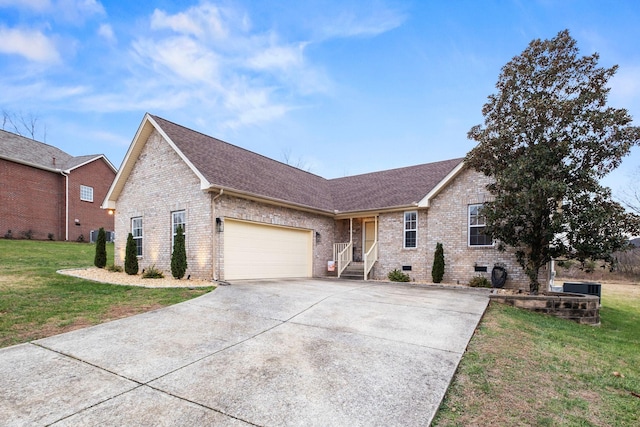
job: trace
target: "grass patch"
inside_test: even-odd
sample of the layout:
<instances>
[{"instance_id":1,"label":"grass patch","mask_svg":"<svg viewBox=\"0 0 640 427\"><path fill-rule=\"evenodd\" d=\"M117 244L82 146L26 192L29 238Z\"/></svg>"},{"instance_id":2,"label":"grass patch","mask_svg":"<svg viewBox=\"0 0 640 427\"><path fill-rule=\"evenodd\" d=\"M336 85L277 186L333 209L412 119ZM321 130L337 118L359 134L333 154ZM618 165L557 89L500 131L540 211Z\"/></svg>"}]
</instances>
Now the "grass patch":
<instances>
[{"instance_id":1,"label":"grass patch","mask_svg":"<svg viewBox=\"0 0 640 427\"><path fill-rule=\"evenodd\" d=\"M437 426L496 425L504 426L529 425L552 426L640 426L640 377L640 285L625 284L604 284L600 327L587 326L495 303L491 304L472 339L433 423Z\"/></svg>"},{"instance_id":2,"label":"grass patch","mask_svg":"<svg viewBox=\"0 0 640 427\"><path fill-rule=\"evenodd\" d=\"M194 289L180 288L166 288L152 289L130 286L118 286L98 283L57 274L56 270L92 266L95 253L95 244L80 243L0 239L0 348L37 339L178 303L211 291L215 287ZM113 259L113 244L107 244L107 259Z\"/></svg>"}]
</instances>

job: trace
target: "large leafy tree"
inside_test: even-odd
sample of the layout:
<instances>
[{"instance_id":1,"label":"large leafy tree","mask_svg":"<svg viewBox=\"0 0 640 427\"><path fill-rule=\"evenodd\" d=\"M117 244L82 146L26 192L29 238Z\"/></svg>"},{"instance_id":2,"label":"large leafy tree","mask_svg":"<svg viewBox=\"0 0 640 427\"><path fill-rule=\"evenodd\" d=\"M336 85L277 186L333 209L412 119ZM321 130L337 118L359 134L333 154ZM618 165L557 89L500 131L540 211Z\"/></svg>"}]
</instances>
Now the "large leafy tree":
<instances>
[{"instance_id":1,"label":"large leafy tree","mask_svg":"<svg viewBox=\"0 0 640 427\"><path fill-rule=\"evenodd\" d=\"M465 157L467 165L494 179L488 188L494 198L482 208L488 224L486 230L497 240L499 250L511 245L515 249L517 258L530 280L530 291L537 294L539 287L539 269L554 257L562 256L579 259L609 259L611 253L624 247L628 241L628 235L639 232L639 217L628 213L617 203L612 201L610 190L601 186L599 180L619 165L621 160L640 139L640 128L631 125L632 119L626 109L607 107L608 83L618 67L598 68L598 54L580 56L575 41L566 29L550 40L534 40L520 55L515 57L502 68L497 85L497 93L490 95L483 108L484 124L474 126L467 135L479 144Z\"/></svg>"}]
</instances>

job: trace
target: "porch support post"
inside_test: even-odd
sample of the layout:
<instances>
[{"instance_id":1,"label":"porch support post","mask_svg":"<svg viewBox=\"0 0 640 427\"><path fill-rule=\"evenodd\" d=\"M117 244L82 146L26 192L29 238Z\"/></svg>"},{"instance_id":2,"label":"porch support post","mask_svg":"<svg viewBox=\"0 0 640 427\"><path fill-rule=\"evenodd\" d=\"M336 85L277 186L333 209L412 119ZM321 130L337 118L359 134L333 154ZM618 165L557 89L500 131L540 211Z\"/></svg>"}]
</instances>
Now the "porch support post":
<instances>
[{"instance_id":1,"label":"porch support post","mask_svg":"<svg viewBox=\"0 0 640 427\"><path fill-rule=\"evenodd\" d=\"M350 218L350 243L352 243L353 239L353 218Z\"/></svg>"},{"instance_id":2,"label":"porch support post","mask_svg":"<svg viewBox=\"0 0 640 427\"><path fill-rule=\"evenodd\" d=\"M377 242L378 234L378 216L377 214L374 218L375 222L374 240L374 242Z\"/></svg>"}]
</instances>

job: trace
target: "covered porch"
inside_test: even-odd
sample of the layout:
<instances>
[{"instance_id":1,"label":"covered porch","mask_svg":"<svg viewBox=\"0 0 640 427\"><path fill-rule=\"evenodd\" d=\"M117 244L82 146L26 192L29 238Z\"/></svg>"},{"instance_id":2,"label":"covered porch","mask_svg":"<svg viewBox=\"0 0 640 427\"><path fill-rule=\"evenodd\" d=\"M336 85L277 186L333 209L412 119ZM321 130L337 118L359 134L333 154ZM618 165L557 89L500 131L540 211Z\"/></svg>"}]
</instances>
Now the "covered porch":
<instances>
[{"instance_id":1,"label":"covered porch","mask_svg":"<svg viewBox=\"0 0 640 427\"><path fill-rule=\"evenodd\" d=\"M379 222L378 215L374 215L363 217L349 217L336 220L336 234L338 242L333 244L333 258L336 264L337 277L342 277L359 278L363 280L367 280L370 273L378 259L378 226Z\"/></svg>"}]
</instances>

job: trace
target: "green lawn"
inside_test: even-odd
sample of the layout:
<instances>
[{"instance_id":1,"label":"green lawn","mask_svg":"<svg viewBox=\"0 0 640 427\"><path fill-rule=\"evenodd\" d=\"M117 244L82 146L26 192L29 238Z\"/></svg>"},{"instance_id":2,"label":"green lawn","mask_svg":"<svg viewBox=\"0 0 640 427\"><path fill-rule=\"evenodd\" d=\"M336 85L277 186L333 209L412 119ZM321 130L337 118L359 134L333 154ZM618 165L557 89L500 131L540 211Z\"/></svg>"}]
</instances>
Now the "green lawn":
<instances>
[{"instance_id":1,"label":"green lawn","mask_svg":"<svg viewBox=\"0 0 640 427\"><path fill-rule=\"evenodd\" d=\"M494 303L490 306L468 348L433 424L437 426L497 425L504 426L534 425L541 426L640 426L640 285L604 284L601 314L601 326L597 327L583 325Z\"/></svg>"},{"instance_id":2,"label":"green lawn","mask_svg":"<svg viewBox=\"0 0 640 427\"><path fill-rule=\"evenodd\" d=\"M102 284L62 275L55 273L60 269L92 266L96 245L84 243L0 239L0 348L44 337L173 304L201 295L215 288L186 289L153 289ZM113 260L113 244L107 244L107 260Z\"/></svg>"}]
</instances>

